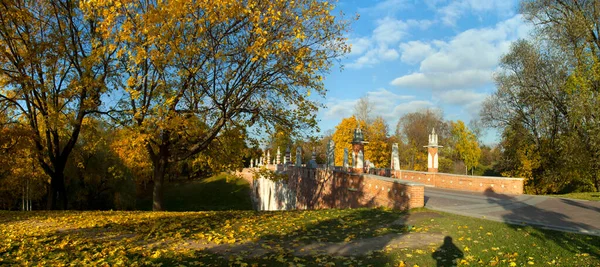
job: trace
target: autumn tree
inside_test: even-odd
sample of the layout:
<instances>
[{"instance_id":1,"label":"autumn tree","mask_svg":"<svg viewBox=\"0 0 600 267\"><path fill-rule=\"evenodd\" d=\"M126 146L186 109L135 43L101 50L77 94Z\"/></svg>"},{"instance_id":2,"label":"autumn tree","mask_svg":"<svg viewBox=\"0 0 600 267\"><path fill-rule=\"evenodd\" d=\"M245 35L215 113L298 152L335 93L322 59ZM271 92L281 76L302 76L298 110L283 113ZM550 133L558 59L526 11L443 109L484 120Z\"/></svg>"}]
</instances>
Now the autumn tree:
<instances>
[{"instance_id":1,"label":"autumn tree","mask_svg":"<svg viewBox=\"0 0 600 267\"><path fill-rule=\"evenodd\" d=\"M451 135L455 145L455 150L459 157L465 164L465 174L468 174L468 170L471 169L471 173L473 174L473 168L477 166L481 155L481 150L478 143L477 138L474 133L469 130L461 120L456 121L458 122L451 122Z\"/></svg>"},{"instance_id":2,"label":"autumn tree","mask_svg":"<svg viewBox=\"0 0 600 267\"><path fill-rule=\"evenodd\" d=\"M278 124L292 130L316 127L316 110L321 105L310 98L311 93L323 96L325 92L321 75L332 66L332 60L350 50L343 37L348 24L329 14L333 7L329 2L312 0L288 1L251 1L190 1L149 3L145 1L123 2L116 13L119 18L119 36L124 40L117 53L124 73L118 85L124 97L119 106L126 111L119 120L142 136L153 167L154 198L153 210L163 210L162 190L166 173L171 163L189 158L209 149L214 140L227 131L245 128L259 132L273 130L273 125Z\"/></svg>"},{"instance_id":3,"label":"autumn tree","mask_svg":"<svg viewBox=\"0 0 600 267\"><path fill-rule=\"evenodd\" d=\"M373 124L374 119L373 112L373 104L370 100L367 94L359 99L358 100L354 107L354 115L357 119L365 122L367 126L370 126L372 122Z\"/></svg>"},{"instance_id":4,"label":"autumn tree","mask_svg":"<svg viewBox=\"0 0 600 267\"><path fill-rule=\"evenodd\" d=\"M367 129L365 133L365 137L369 143L365 147L365 158L374 164L378 168L390 168L390 163L392 148L389 137L388 126L384 119L380 115L373 120L373 121Z\"/></svg>"},{"instance_id":5,"label":"autumn tree","mask_svg":"<svg viewBox=\"0 0 600 267\"><path fill-rule=\"evenodd\" d=\"M434 127L439 137L439 143L444 145L449 134L448 125L444 122L441 110L426 109L403 115L398 121L396 129L396 136L401 140L403 145L400 151L401 155L401 163L410 169L423 171L427 171L427 150L423 147L428 145L428 137ZM440 155L446 154L442 148Z\"/></svg>"},{"instance_id":6,"label":"autumn tree","mask_svg":"<svg viewBox=\"0 0 600 267\"><path fill-rule=\"evenodd\" d=\"M101 95L107 91L106 81L113 68L111 58L116 48L117 39L112 38L114 27L100 27L110 21L111 7L101 8L86 8L86 2L64 0L60 1L15 1L3 2L0 6L0 101L11 106L13 111L10 116L19 117L30 132L32 150L39 165L50 178L48 189L48 209L57 209L59 198L62 208L67 208L67 196L64 173L66 163L79 137L83 120L88 114L98 111L101 104Z\"/></svg>"},{"instance_id":7,"label":"autumn tree","mask_svg":"<svg viewBox=\"0 0 600 267\"><path fill-rule=\"evenodd\" d=\"M541 193L564 192L586 190L600 190L600 140L597 133L600 128L596 113L600 112L600 103L596 96L600 91L598 74L600 54L600 44L598 33L600 12L596 1L577 1L532 0L523 2L521 8L525 18L535 26L535 37L531 40L522 40L514 44L509 53L501 59L501 70L496 76L498 90L484 105L482 115L487 123L506 132L517 129L527 137L527 143L522 145L532 151L520 155L543 155L536 164L525 164L532 160L528 157L518 156L518 150L509 152L515 155L514 160L523 159L522 165L534 166L533 170L526 172L535 186L541 186L535 190Z\"/></svg>"},{"instance_id":8,"label":"autumn tree","mask_svg":"<svg viewBox=\"0 0 600 267\"><path fill-rule=\"evenodd\" d=\"M332 140L334 141L335 145L335 166L343 166L344 149L347 149L349 154L349 164L352 164L351 160L352 156L352 141L354 136L354 132L359 124L362 130L365 126L365 122L357 120L356 116L350 116L352 117L342 119L342 121L336 126L335 131L332 136ZM369 159L366 156L365 154L365 159Z\"/></svg>"}]
</instances>

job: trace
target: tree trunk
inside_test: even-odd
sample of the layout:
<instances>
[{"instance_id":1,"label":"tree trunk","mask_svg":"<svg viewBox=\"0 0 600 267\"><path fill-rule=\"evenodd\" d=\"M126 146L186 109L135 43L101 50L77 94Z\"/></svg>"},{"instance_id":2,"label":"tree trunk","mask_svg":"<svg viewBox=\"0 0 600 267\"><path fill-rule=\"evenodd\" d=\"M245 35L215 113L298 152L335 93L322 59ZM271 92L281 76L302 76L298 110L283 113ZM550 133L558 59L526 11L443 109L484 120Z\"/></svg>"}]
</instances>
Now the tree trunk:
<instances>
[{"instance_id":1,"label":"tree trunk","mask_svg":"<svg viewBox=\"0 0 600 267\"><path fill-rule=\"evenodd\" d=\"M164 185L165 177L168 166L168 160L169 156L168 149L168 144L163 143L159 148L159 152L153 161L153 170L154 168L153 177L154 184L153 193L153 211L163 211L164 209L163 197ZM162 137L165 139L165 136Z\"/></svg>"},{"instance_id":2,"label":"tree trunk","mask_svg":"<svg viewBox=\"0 0 600 267\"><path fill-rule=\"evenodd\" d=\"M152 206L153 211L162 211L164 210L163 199L163 194L164 172L164 168L165 166L159 162L155 164L154 168L153 179L154 183L153 194L153 208Z\"/></svg>"},{"instance_id":3,"label":"tree trunk","mask_svg":"<svg viewBox=\"0 0 600 267\"><path fill-rule=\"evenodd\" d=\"M68 205L67 198L64 177L64 173L61 169L60 172L57 172L50 175L51 176L50 189L48 195L47 210L54 210L58 209L59 199L62 205L62 209L66 210Z\"/></svg>"}]
</instances>

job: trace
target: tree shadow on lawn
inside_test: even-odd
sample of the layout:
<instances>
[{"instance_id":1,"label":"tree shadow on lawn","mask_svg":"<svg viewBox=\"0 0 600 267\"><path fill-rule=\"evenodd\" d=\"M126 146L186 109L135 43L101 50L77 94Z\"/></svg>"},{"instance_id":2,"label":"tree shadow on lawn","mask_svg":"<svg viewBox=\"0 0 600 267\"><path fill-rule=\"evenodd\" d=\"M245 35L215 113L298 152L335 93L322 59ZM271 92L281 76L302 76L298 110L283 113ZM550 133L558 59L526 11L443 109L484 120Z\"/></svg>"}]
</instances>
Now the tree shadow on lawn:
<instances>
[{"instance_id":1,"label":"tree shadow on lawn","mask_svg":"<svg viewBox=\"0 0 600 267\"><path fill-rule=\"evenodd\" d=\"M91 256L106 249L122 246L127 258L133 261L150 261L167 265L175 265L180 262L213 261L218 264L232 263L229 258L245 257L244 261L288 265L277 260L292 262L299 259L303 262L313 262L320 258L339 263L347 262L349 258L362 259L367 251L374 251L380 254L389 245L410 246L410 242L441 243L443 236L434 234L429 240L425 235L412 236L413 239L393 239L406 233L408 227L406 223L410 216L407 212L388 211L379 209L355 209L351 210L338 210L267 212L220 212L198 213L165 213L157 217L142 218L131 223L110 223L97 227L57 231L39 239L42 244L53 246L51 253L55 255L74 249L73 247L58 248L51 245L58 240L68 240L72 243L83 244ZM214 232L224 237L230 229L236 230L236 240L252 239L250 242L238 242L231 244L201 243L207 241L197 237L197 234ZM242 225L236 225L237 221L244 221L247 217L265 231L255 233L256 237L243 236L252 229L239 230ZM155 258L147 258L159 249L167 249L167 253ZM392 261L381 254L379 261L384 262ZM64 259L66 263L78 255L74 254ZM189 253L177 252L179 248Z\"/></svg>"},{"instance_id":2,"label":"tree shadow on lawn","mask_svg":"<svg viewBox=\"0 0 600 267\"><path fill-rule=\"evenodd\" d=\"M588 209L593 211L598 212L599 215L600 213L600 202L596 203L595 202L589 203L592 205L588 205L580 201L576 201L574 200L561 198L560 200L566 204L579 207L584 209ZM600 221L600 214L598 218Z\"/></svg>"},{"instance_id":3,"label":"tree shadow on lawn","mask_svg":"<svg viewBox=\"0 0 600 267\"><path fill-rule=\"evenodd\" d=\"M191 242L191 248L204 250L197 250L195 256L221 264L236 263L228 258L243 258L242 262L251 263L263 263L269 266L288 266L290 262L309 264L318 261L325 261L340 264L346 264L362 265L368 254L373 255L375 262L386 263L393 261L382 253L388 247L412 247L413 243L418 243L418 247L432 243L441 243L444 235L430 234L417 234L407 238L408 227L406 223L410 216L408 212L385 211L380 209L355 209L342 211L340 215L334 218L318 219L319 214L330 212L336 213L341 211L333 210L307 211L306 224L291 231L282 228L281 231L274 231L269 234L259 236L251 242L210 246L203 246ZM284 219L289 212L267 212L276 214L277 219ZM168 265L176 263L171 259L164 258L157 261ZM190 257L182 261L194 261L194 257Z\"/></svg>"},{"instance_id":4,"label":"tree shadow on lawn","mask_svg":"<svg viewBox=\"0 0 600 267\"><path fill-rule=\"evenodd\" d=\"M549 240L561 247L571 252L576 253L586 252L595 257L600 258L600 236L586 236L589 242L584 241L581 235L564 231L598 231L594 227L583 223L571 221L569 216L560 213L534 206L519 200L514 196L496 193L489 187L484 193L487 197L488 203L497 204L509 212L501 215L502 218L507 225L515 229L520 229L525 225L536 227L527 232L541 240ZM554 230L541 229L537 227L552 229ZM574 203L567 203L574 206ZM582 249L587 248L587 250Z\"/></svg>"}]
</instances>

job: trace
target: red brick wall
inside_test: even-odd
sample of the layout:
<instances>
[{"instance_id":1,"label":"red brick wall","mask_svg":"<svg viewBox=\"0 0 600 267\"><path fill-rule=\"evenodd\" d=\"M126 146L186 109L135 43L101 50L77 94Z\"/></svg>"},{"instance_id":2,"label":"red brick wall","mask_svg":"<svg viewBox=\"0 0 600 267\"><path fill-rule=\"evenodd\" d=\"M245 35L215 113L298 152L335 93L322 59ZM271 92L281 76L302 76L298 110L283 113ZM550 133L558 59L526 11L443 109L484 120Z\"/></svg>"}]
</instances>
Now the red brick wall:
<instances>
[{"instance_id":1,"label":"red brick wall","mask_svg":"<svg viewBox=\"0 0 600 267\"><path fill-rule=\"evenodd\" d=\"M441 173L434 173L411 171L404 171L392 171L392 177L408 181L414 181L439 188L443 188L467 191L480 192L484 192L488 190L492 190L497 193L514 194L523 194L523 178L517 178L494 177L478 176L472 176Z\"/></svg>"},{"instance_id":2,"label":"red brick wall","mask_svg":"<svg viewBox=\"0 0 600 267\"><path fill-rule=\"evenodd\" d=\"M328 171L323 169L291 168L289 175L288 186L296 191L297 197L297 201L296 205L298 209L343 208L372 207L377 207L381 206L396 209L410 209L424 206L424 188L422 184L410 182L400 181L396 179L365 174L348 173L339 171Z\"/></svg>"}]
</instances>

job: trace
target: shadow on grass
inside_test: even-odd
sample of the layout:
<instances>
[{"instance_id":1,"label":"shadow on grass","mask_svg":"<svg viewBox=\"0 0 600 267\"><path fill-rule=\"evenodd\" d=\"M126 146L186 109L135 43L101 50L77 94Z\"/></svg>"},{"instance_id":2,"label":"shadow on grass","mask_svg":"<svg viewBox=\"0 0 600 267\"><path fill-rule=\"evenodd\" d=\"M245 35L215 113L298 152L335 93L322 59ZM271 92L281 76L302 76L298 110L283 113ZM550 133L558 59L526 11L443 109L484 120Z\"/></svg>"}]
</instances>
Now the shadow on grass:
<instances>
[{"instance_id":1,"label":"shadow on grass","mask_svg":"<svg viewBox=\"0 0 600 267\"><path fill-rule=\"evenodd\" d=\"M565 213L561 213L545 209L520 201L514 196L496 193L491 189L487 189L484 193L487 197L488 203L494 203L509 212L501 216L510 228L520 228L524 225L547 228L556 230L536 229L530 233L533 236L545 240L549 240L569 251L575 253L581 252L583 248L589 250L591 255L597 258L600 257L600 242L586 242L580 238L575 238L576 234L563 231L595 231L596 235L598 234L597 229L587 224L579 222L575 222L570 219L577 219L572 218L565 214L567 207L562 207L565 209ZM562 202L572 206L577 206L588 210L590 207L575 201L562 199ZM597 216L596 210L592 210L587 216ZM600 237L592 237L593 240L600 241ZM560 209L561 207L553 207Z\"/></svg>"},{"instance_id":2,"label":"shadow on grass","mask_svg":"<svg viewBox=\"0 0 600 267\"><path fill-rule=\"evenodd\" d=\"M350 261L350 257L355 259L354 266L360 266L359 261L364 260L366 251L376 251L372 262L385 263L391 261L381 251L393 241L389 236L400 236L407 231L406 219L411 215L405 212L390 211L378 209L353 209L347 210L296 211L272 212L237 211L190 213L160 213L157 217L142 212L136 219L118 223L106 223L105 212L98 214L97 219L101 226L84 228L62 229L37 238L40 248L50 248L47 255L53 255L54 259L67 263L84 257L79 253L86 253L87 256L100 255L105 251L119 248L123 251L107 257L106 260L115 260L114 256L122 253L130 262L143 262L162 263L167 266L197 262L212 262L218 265L235 263L230 258L245 257L245 262L263 263L269 266L288 266L290 262L302 263L306 265L322 259L340 264ZM203 247L195 247L195 240L200 240L197 235L211 233L217 236L225 236L235 228L235 240L253 240L249 242L237 242L233 244L213 244ZM70 245L60 247L55 244L68 239ZM249 230L240 230L244 225L252 227L256 232L251 234ZM9 254L17 251L21 246L15 243ZM187 253L178 251L176 246L185 246ZM154 257L148 257L163 249L162 255ZM15 262L2 262L9 264L19 264ZM434 241L441 242L441 237Z\"/></svg>"},{"instance_id":3,"label":"shadow on grass","mask_svg":"<svg viewBox=\"0 0 600 267\"><path fill-rule=\"evenodd\" d=\"M443 245L438 248L432 255L433 258L436 262L436 266L440 267L443 266L452 266L456 265L456 261L460 259L464 256L463 252L453 243L452 237L446 235Z\"/></svg>"}]
</instances>

